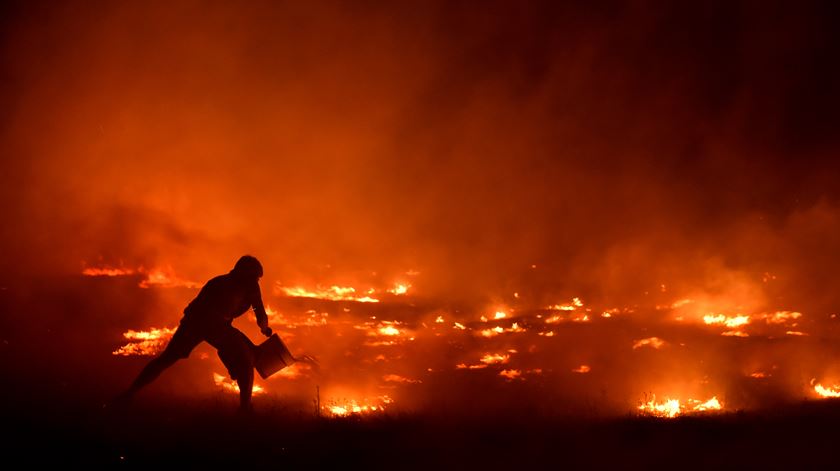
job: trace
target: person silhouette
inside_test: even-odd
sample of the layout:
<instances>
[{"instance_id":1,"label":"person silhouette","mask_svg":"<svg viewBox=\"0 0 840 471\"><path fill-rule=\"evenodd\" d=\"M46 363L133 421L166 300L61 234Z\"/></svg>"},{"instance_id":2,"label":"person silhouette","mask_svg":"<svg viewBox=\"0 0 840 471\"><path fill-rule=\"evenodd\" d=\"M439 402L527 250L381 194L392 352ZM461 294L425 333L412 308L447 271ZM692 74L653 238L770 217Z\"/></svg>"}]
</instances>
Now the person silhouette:
<instances>
[{"instance_id":1,"label":"person silhouette","mask_svg":"<svg viewBox=\"0 0 840 471\"><path fill-rule=\"evenodd\" d=\"M268 318L262 301L259 280L263 275L263 267L254 256L246 255L240 258L230 272L209 280L184 310L180 324L162 353L148 363L126 391L119 396L115 402L126 403L141 389L156 379L161 373L180 359L186 359L195 347L204 341L216 348L220 359L228 370L231 378L237 382L240 392L240 412L250 412L252 408L251 400L254 377L254 345L246 335L231 325L232 321L252 308L256 315L256 321L263 335L270 337L273 331L268 325Z\"/></svg>"}]
</instances>

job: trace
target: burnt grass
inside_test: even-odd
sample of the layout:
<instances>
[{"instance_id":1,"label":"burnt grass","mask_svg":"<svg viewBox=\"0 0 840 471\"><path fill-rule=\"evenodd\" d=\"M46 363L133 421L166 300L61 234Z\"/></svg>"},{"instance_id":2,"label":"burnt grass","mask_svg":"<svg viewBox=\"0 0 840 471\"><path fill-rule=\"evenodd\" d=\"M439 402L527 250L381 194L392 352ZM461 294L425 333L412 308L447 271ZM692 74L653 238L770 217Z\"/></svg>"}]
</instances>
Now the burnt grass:
<instances>
[{"instance_id":1,"label":"burnt grass","mask_svg":"<svg viewBox=\"0 0 840 471\"><path fill-rule=\"evenodd\" d=\"M267 406L250 416L235 415L235 404L227 400L158 400L136 403L126 408L108 409L84 400L46 398L31 394L16 398L13 389L3 395L4 457L30 467L45 464L88 464L112 468L183 467L187 469L218 468L292 469L349 467L370 469L439 468L448 469L597 468L781 468L800 469L835 465L840 432L840 401L809 401L768 410L671 419L630 416L606 419L558 418L499 413L470 417L393 414L335 419L317 418L309 411Z\"/></svg>"}]
</instances>

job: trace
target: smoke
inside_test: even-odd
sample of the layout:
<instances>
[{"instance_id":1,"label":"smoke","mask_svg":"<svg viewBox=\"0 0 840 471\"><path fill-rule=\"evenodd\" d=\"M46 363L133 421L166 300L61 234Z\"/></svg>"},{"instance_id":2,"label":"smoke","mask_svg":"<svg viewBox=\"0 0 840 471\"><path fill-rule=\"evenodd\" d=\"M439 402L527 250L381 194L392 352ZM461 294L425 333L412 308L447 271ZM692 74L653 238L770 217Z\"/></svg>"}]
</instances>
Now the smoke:
<instances>
[{"instance_id":1,"label":"smoke","mask_svg":"<svg viewBox=\"0 0 840 471\"><path fill-rule=\"evenodd\" d=\"M481 311L508 302L515 291L534 309L580 296L603 307L649 305L687 297L717 308L748 311L801 310L814 323L814 333L831 330L826 316L836 310L838 201L836 152L838 43L827 4L785 5L720 2L693 6L640 2L589 5L423 2L394 5L254 2L244 5L204 2L91 3L48 7L19 2L5 7L1 54L0 193L3 203L1 282L11 285L28 276L76 275L86 266L170 267L182 278L201 282L228 270L244 252L259 256L266 269L263 291L282 285L385 285L416 271L412 289L429 304ZM117 323L127 328L166 323L192 295L154 293L145 302L156 307L127 312ZM648 309L639 315L658 323L660 312Z\"/></svg>"}]
</instances>

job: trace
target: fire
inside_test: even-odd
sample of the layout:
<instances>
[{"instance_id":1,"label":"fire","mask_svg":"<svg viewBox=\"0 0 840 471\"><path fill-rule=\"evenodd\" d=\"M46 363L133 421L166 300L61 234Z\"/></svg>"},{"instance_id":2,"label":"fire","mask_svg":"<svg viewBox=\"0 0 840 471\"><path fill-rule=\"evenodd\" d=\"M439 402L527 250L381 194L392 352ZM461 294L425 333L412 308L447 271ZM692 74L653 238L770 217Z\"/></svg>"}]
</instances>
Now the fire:
<instances>
[{"instance_id":1,"label":"fire","mask_svg":"<svg viewBox=\"0 0 840 471\"><path fill-rule=\"evenodd\" d=\"M582 302L578 297L574 297L571 303L565 304L557 304L549 306L545 309L556 311L573 311L585 305Z\"/></svg>"},{"instance_id":2,"label":"fire","mask_svg":"<svg viewBox=\"0 0 840 471\"><path fill-rule=\"evenodd\" d=\"M387 382L402 383L422 383L422 381L415 379L408 378L400 375L394 374L388 374L382 377L383 381Z\"/></svg>"},{"instance_id":3,"label":"fire","mask_svg":"<svg viewBox=\"0 0 840 471\"><path fill-rule=\"evenodd\" d=\"M657 337L651 337L634 341L632 348L633 350L647 346L648 346L654 349L659 349L667 343L665 341Z\"/></svg>"},{"instance_id":4,"label":"fire","mask_svg":"<svg viewBox=\"0 0 840 471\"><path fill-rule=\"evenodd\" d=\"M499 376L505 377L507 381L518 379L522 379L521 376L521 370L511 369L507 369L509 370L504 370L499 373Z\"/></svg>"},{"instance_id":5,"label":"fire","mask_svg":"<svg viewBox=\"0 0 840 471\"><path fill-rule=\"evenodd\" d=\"M583 364L578 367L571 370L573 372L583 374L590 372L591 370L590 366Z\"/></svg>"},{"instance_id":6,"label":"fire","mask_svg":"<svg viewBox=\"0 0 840 471\"><path fill-rule=\"evenodd\" d=\"M488 353L483 356L480 360L481 362L489 365L492 364L503 364L509 362L510 355L504 354L498 354L500 353L494 354Z\"/></svg>"},{"instance_id":7,"label":"fire","mask_svg":"<svg viewBox=\"0 0 840 471\"><path fill-rule=\"evenodd\" d=\"M408 291L411 286L410 284L396 284L395 287L387 291L395 295L403 295L407 294Z\"/></svg>"},{"instance_id":8,"label":"fire","mask_svg":"<svg viewBox=\"0 0 840 471\"><path fill-rule=\"evenodd\" d=\"M82 270L82 275L87 276L99 277L103 276L108 277L126 276L140 274L146 276L137 284L141 288L149 288L153 287L168 288L182 287L189 288L198 288L202 285L196 282L185 280L175 275L174 271L171 267L147 269L142 266L136 269L118 268L104 266L102 267L88 267Z\"/></svg>"},{"instance_id":9,"label":"fire","mask_svg":"<svg viewBox=\"0 0 840 471\"><path fill-rule=\"evenodd\" d=\"M343 287L334 285L327 288L318 286L313 290L308 290L302 287L283 287L278 284L275 288L275 292L289 297L297 297L319 299L334 301L351 301L363 303L378 303L380 300L369 296L360 296L356 294L356 289L351 287Z\"/></svg>"},{"instance_id":10,"label":"fire","mask_svg":"<svg viewBox=\"0 0 840 471\"><path fill-rule=\"evenodd\" d=\"M834 385L829 387L825 387L820 383L816 383L814 386L814 390L820 397L827 398L840 398L840 385ZM812 379L812 385L815 381L815 379Z\"/></svg>"},{"instance_id":11,"label":"fire","mask_svg":"<svg viewBox=\"0 0 840 471\"><path fill-rule=\"evenodd\" d=\"M641 404L638 408L642 414L649 415L656 417L671 418L686 414L695 413L699 413L722 410L723 406L716 396L704 401L693 399L688 399L684 405L679 399L672 399L666 398L664 402L657 403L654 394L649 401Z\"/></svg>"},{"instance_id":12,"label":"fire","mask_svg":"<svg viewBox=\"0 0 840 471\"><path fill-rule=\"evenodd\" d=\"M176 329L164 328L153 328L146 331L141 331L129 330L122 335L130 341L116 350L111 354L121 356L153 356L161 352L170 338L174 333Z\"/></svg>"},{"instance_id":13,"label":"fire","mask_svg":"<svg viewBox=\"0 0 840 471\"><path fill-rule=\"evenodd\" d=\"M654 395L650 401L639 406L638 409L647 414L658 417L675 418L680 412L681 408L679 399L666 399L665 402L659 403L654 402L656 399Z\"/></svg>"},{"instance_id":14,"label":"fire","mask_svg":"<svg viewBox=\"0 0 840 471\"><path fill-rule=\"evenodd\" d=\"M91 267L83 269L82 274L86 276L95 276L93 277L102 276L113 277L131 275L135 273L135 271L131 269L120 268L104 267Z\"/></svg>"},{"instance_id":15,"label":"fire","mask_svg":"<svg viewBox=\"0 0 840 471\"><path fill-rule=\"evenodd\" d=\"M738 315L733 317L729 317L722 314L717 315L705 315L703 318L704 323L708 325L724 325L731 329L746 325L750 323L750 316L746 315Z\"/></svg>"},{"instance_id":16,"label":"fire","mask_svg":"<svg viewBox=\"0 0 840 471\"><path fill-rule=\"evenodd\" d=\"M507 333L519 333L527 331L525 328L519 326L518 322L513 322L510 328L504 328L500 326L495 327L490 329L485 329L478 331L478 335L485 337L493 337L500 334Z\"/></svg>"},{"instance_id":17,"label":"fire","mask_svg":"<svg viewBox=\"0 0 840 471\"><path fill-rule=\"evenodd\" d=\"M222 390L227 392L239 394L240 390L237 383L229 379L223 375L217 373L213 373L214 384L222 389ZM256 384L253 385L252 393L253 395L264 394L265 392L264 388Z\"/></svg>"},{"instance_id":18,"label":"fire","mask_svg":"<svg viewBox=\"0 0 840 471\"><path fill-rule=\"evenodd\" d=\"M321 407L321 413L329 417L346 417L352 415L361 415L373 413L380 413L386 411L386 406L394 402L389 396L385 395L373 400L367 399L358 400L352 399L331 400Z\"/></svg>"},{"instance_id":19,"label":"fire","mask_svg":"<svg viewBox=\"0 0 840 471\"><path fill-rule=\"evenodd\" d=\"M803 315L799 312L787 311L778 311L765 317L765 321L769 324L783 324L793 320L799 319Z\"/></svg>"},{"instance_id":20,"label":"fire","mask_svg":"<svg viewBox=\"0 0 840 471\"><path fill-rule=\"evenodd\" d=\"M700 412L716 410L722 410L722 405L715 396L705 402L698 404L691 410L695 411Z\"/></svg>"}]
</instances>

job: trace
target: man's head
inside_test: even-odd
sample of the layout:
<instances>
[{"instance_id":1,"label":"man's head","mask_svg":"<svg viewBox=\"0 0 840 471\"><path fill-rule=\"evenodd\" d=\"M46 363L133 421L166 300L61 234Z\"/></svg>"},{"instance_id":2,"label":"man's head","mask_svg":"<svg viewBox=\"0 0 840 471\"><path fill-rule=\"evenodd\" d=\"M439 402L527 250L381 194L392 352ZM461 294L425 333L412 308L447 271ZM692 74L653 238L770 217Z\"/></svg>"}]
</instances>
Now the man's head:
<instances>
[{"instance_id":1,"label":"man's head","mask_svg":"<svg viewBox=\"0 0 840 471\"><path fill-rule=\"evenodd\" d=\"M257 280L263 276L263 269L261 263L254 257L250 255L243 255L236 263L231 273L237 276L250 279L252 278Z\"/></svg>"}]
</instances>

